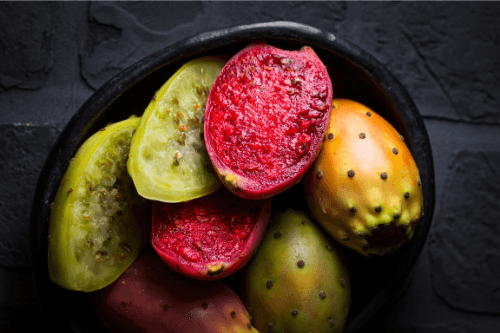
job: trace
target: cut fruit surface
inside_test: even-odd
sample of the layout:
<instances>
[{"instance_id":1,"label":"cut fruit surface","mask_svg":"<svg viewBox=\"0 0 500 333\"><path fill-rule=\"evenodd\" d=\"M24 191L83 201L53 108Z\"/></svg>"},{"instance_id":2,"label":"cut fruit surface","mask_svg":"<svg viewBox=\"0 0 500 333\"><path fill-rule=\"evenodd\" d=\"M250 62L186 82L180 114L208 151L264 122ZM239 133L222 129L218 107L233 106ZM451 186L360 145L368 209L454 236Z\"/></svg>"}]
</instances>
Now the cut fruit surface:
<instances>
[{"instance_id":1,"label":"cut fruit surface","mask_svg":"<svg viewBox=\"0 0 500 333\"><path fill-rule=\"evenodd\" d=\"M142 248L146 245L149 238L150 221L148 203L139 196L127 171L126 163L132 134L140 119L135 116L126 120L110 125L91 136L80 148L72 160L63 177L52 207L49 226L48 264L50 280L67 289L90 292L107 286L120 276L135 259Z\"/></svg>"},{"instance_id":2,"label":"cut fruit surface","mask_svg":"<svg viewBox=\"0 0 500 333\"><path fill-rule=\"evenodd\" d=\"M214 81L225 63L224 59L213 57L204 57L192 60L184 65L158 90L144 113L140 124L132 140L128 165L129 172L140 195L148 199L166 202L178 202L190 200L214 192L221 184L212 166L205 147L203 131L203 121L205 110L206 100Z\"/></svg>"},{"instance_id":3,"label":"cut fruit surface","mask_svg":"<svg viewBox=\"0 0 500 333\"><path fill-rule=\"evenodd\" d=\"M254 199L266 198L286 190L300 180L320 150L323 136L329 124L332 95L332 86L327 70L321 61L310 47L304 47L299 51L291 51L279 49L264 43L257 43L249 46L231 58L220 73L208 97L205 126L205 140L210 158L220 178L231 191L245 198Z\"/></svg>"},{"instance_id":4,"label":"cut fruit surface","mask_svg":"<svg viewBox=\"0 0 500 333\"><path fill-rule=\"evenodd\" d=\"M210 195L187 202L174 204L158 202L153 202L152 244L156 251L171 268L185 275L202 280L215 280L229 275L235 272L245 264L254 254L265 232L270 215L271 207L271 200L244 200L223 188Z\"/></svg>"}]
</instances>

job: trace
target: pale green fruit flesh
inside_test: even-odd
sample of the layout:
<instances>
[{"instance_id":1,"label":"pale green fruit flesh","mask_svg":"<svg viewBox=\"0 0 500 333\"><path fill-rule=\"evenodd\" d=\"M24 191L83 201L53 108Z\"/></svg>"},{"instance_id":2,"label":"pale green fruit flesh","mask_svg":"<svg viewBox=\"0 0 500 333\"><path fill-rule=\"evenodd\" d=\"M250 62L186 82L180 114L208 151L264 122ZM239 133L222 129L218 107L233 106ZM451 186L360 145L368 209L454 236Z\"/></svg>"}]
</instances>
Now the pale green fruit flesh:
<instances>
[{"instance_id":1,"label":"pale green fruit flesh","mask_svg":"<svg viewBox=\"0 0 500 333\"><path fill-rule=\"evenodd\" d=\"M141 118L132 117L126 120L110 125L95 134L85 141L72 160L62 179L52 206L49 227L48 266L50 279L64 288L88 292L103 288L118 278L136 258L139 252L147 243L150 222L147 218L146 200L139 196L127 171L126 163L132 135Z\"/></svg>"},{"instance_id":2,"label":"pale green fruit flesh","mask_svg":"<svg viewBox=\"0 0 500 333\"><path fill-rule=\"evenodd\" d=\"M167 202L179 202L191 200L211 193L221 186L221 182L213 168L205 147L203 131L203 120L207 97L216 78L225 64L225 60L217 57L205 57L192 60L181 67L156 93L143 115L139 126L132 140L128 164L128 169L139 194L144 197L153 200Z\"/></svg>"}]
</instances>

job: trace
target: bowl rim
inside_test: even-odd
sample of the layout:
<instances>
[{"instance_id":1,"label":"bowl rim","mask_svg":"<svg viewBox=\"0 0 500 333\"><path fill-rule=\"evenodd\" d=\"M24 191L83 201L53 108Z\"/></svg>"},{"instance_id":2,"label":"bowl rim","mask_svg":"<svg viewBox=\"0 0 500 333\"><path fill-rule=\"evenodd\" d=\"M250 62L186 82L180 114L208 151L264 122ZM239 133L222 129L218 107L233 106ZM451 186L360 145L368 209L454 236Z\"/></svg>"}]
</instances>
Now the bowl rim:
<instances>
[{"instance_id":1,"label":"bowl rim","mask_svg":"<svg viewBox=\"0 0 500 333\"><path fill-rule=\"evenodd\" d=\"M381 288L357 316L345 326L344 332L364 332L385 313L407 281L414 266L424 246L430 228L435 202L434 168L430 141L423 119L408 92L397 78L377 59L356 45L329 32L305 24L288 21L273 21L230 27L201 33L174 43L144 58L125 69L104 84L88 98L70 119L53 145L41 170L37 184L31 212L29 236L30 242L30 257L32 274L38 298L43 301L40 294L40 265L46 262L45 244L47 240L39 235L47 235L50 205L55 195L53 188L57 190L59 179L55 174L64 172L67 162L77 149L75 142L80 142L103 111L128 90L157 70L187 56L192 56L235 43L255 39L279 39L306 43L312 47L316 47L335 52L359 67L381 85L384 91L398 110L405 110L399 113L411 138L405 139L415 155L427 155L422 159L415 158L420 171L425 173L427 179L422 179L424 194L424 216L419 223L415 233L419 232L419 238L414 237L400 268ZM69 138L78 138L74 143L70 142Z\"/></svg>"}]
</instances>

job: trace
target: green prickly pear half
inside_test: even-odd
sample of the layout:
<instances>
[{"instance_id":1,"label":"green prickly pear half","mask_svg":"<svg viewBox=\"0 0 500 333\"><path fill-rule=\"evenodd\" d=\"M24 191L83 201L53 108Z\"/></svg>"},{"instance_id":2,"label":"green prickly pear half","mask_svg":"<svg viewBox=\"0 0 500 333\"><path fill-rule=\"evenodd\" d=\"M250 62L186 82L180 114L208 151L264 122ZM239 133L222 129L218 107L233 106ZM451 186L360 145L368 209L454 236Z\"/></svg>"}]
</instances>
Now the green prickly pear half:
<instances>
[{"instance_id":1,"label":"green prickly pear half","mask_svg":"<svg viewBox=\"0 0 500 333\"><path fill-rule=\"evenodd\" d=\"M184 65L157 91L142 117L141 122L132 140L128 165L128 169L139 194L148 199L167 202L182 202L203 196L213 192L222 185L212 166L204 144L203 126L205 107L208 94L217 76L225 63L224 59L217 57L202 57L190 61Z\"/></svg>"},{"instance_id":2,"label":"green prickly pear half","mask_svg":"<svg viewBox=\"0 0 500 333\"><path fill-rule=\"evenodd\" d=\"M254 326L261 332L285 332L289 333L302 332L343 332L350 304L350 281L342 251L333 239L310 219L306 214L290 209L276 215L273 219L258 252L241 273L241 298L251 315Z\"/></svg>"},{"instance_id":3,"label":"green prickly pear half","mask_svg":"<svg viewBox=\"0 0 500 333\"><path fill-rule=\"evenodd\" d=\"M93 293L94 308L99 319L110 333L148 333L153 332L176 333L207 333L248 332L259 333L251 325L248 312L237 295L226 285L221 281L199 281L188 278L171 270L155 253L143 252L138 258L122 276L110 286Z\"/></svg>"},{"instance_id":4,"label":"green prickly pear half","mask_svg":"<svg viewBox=\"0 0 500 333\"><path fill-rule=\"evenodd\" d=\"M93 135L80 147L63 176L52 207L49 225L48 268L50 279L66 289L90 292L107 286L122 274L136 258L141 249L147 244L150 234L150 203L139 196L127 171L126 163L131 137L140 120L137 116L108 126Z\"/></svg>"},{"instance_id":5,"label":"green prickly pear half","mask_svg":"<svg viewBox=\"0 0 500 333\"><path fill-rule=\"evenodd\" d=\"M214 280L229 276L243 267L254 254L264 235L271 213L271 199L257 200L248 200L238 197L223 187L217 191L207 196L183 203L174 204L158 202L153 202L152 245L163 260L173 269L187 276L202 280Z\"/></svg>"},{"instance_id":6,"label":"green prickly pear half","mask_svg":"<svg viewBox=\"0 0 500 333\"><path fill-rule=\"evenodd\" d=\"M386 120L369 108L354 101L343 99L334 99L331 123L321 153L304 179L303 184L310 209L317 220L338 242L366 256L373 254L382 255L388 252L393 252L413 236L416 224L423 213L423 193L418 168L402 136Z\"/></svg>"},{"instance_id":7,"label":"green prickly pear half","mask_svg":"<svg viewBox=\"0 0 500 333\"><path fill-rule=\"evenodd\" d=\"M312 48L306 46L297 51L284 50L262 43L255 43L245 48L230 59L217 78L208 97L204 130L208 153L218 175L227 188L244 198L251 199L260 199L270 197L291 187L300 180L312 163L320 150L323 136L329 124L332 95L332 85L327 70Z\"/></svg>"}]
</instances>

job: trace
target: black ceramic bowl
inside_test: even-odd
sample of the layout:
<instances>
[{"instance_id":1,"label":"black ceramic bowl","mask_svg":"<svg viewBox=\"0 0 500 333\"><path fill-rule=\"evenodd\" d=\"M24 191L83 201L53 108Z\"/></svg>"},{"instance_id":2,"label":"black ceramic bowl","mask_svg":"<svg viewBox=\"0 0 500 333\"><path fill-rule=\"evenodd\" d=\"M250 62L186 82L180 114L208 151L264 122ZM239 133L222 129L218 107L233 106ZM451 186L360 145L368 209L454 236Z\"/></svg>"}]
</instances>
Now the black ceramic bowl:
<instances>
[{"instance_id":1,"label":"black ceramic bowl","mask_svg":"<svg viewBox=\"0 0 500 333\"><path fill-rule=\"evenodd\" d=\"M90 294L64 290L49 280L47 265L47 242L50 207L68 162L86 139L108 123L123 120L132 114L141 115L157 89L184 63L199 56L219 54L233 55L245 47L251 40L263 39L269 44L288 49L298 49L305 45L311 46L327 67L333 84L334 98L349 98L365 104L386 118L405 138L418 166L423 184L425 215L418 224L413 239L394 254L365 258L350 250L345 251L352 269L352 305L344 332L362 332L375 322L388 307L402 287L422 249L429 230L435 199L433 163L429 139L422 119L413 101L403 86L380 62L358 47L327 32L306 25L290 22L273 22L240 26L201 34L176 43L161 50L136 63L113 78L96 91L75 114L63 130L48 157L39 177L32 210L30 233L32 268L37 290L46 314L56 330L63 332L105 332L97 320L90 302ZM275 207L283 207L292 201L294 207L304 207L304 198L297 186L274 198Z\"/></svg>"}]
</instances>

